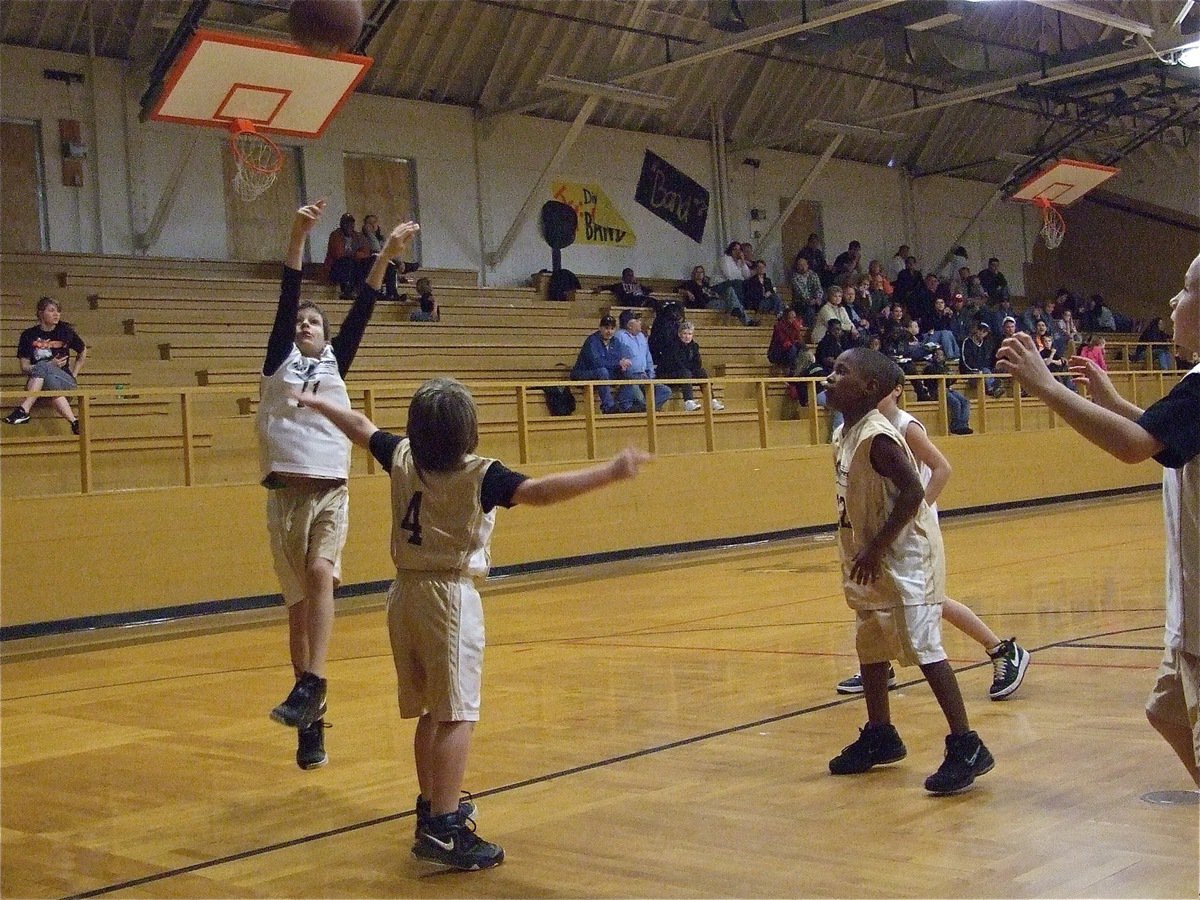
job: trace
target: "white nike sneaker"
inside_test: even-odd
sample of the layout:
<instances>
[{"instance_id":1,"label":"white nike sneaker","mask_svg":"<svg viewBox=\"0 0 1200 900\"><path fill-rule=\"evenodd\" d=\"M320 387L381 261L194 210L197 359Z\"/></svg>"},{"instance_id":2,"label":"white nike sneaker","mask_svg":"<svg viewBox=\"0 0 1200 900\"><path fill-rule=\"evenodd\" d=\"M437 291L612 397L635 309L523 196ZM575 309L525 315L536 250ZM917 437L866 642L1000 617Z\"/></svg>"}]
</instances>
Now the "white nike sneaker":
<instances>
[{"instance_id":1,"label":"white nike sneaker","mask_svg":"<svg viewBox=\"0 0 1200 900\"><path fill-rule=\"evenodd\" d=\"M687 400L684 404L685 411L691 412L698 411L701 407L700 402L695 400Z\"/></svg>"}]
</instances>

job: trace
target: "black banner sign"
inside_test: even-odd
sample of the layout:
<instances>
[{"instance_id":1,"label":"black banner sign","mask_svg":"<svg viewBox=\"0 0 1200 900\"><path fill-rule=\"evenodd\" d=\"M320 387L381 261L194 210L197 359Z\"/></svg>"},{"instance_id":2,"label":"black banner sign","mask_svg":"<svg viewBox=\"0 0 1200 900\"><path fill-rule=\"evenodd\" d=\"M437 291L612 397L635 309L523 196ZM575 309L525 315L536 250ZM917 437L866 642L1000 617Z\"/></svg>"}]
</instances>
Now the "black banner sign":
<instances>
[{"instance_id":1,"label":"black banner sign","mask_svg":"<svg viewBox=\"0 0 1200 900\"><path fill-rule=\"evenodd\" d=\"M647 149L634 200L679 230L698 243L702 242L709 204L709 193L705 188Z\"/></svg>"}]
</instances>

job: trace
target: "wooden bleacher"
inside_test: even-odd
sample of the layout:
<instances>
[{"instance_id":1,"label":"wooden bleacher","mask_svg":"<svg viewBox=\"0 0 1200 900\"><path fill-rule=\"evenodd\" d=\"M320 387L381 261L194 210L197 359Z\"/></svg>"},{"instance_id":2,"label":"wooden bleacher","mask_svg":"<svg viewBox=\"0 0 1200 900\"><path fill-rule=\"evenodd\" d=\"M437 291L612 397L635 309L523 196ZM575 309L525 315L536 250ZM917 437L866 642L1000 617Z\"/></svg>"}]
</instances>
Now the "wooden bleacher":
<instances>
[{"instance_id":1,"label":"wooden bleacher","mask_svg":"<svg viewBox=\"0 0 1200 900\"><path fill-rule=\"evenodd\" d=\"M685 278L639 277L637 279L644 289L657 296L675 296L676 286ZM595 293L604 286L611 285L621 281L621 275L590 275L577 273L577 277L581 285L578 294ZM541 271L531 276L530 282L538 298L544 300L548 300L548 291L551 272Z\"/></svg>"}]
</instances>

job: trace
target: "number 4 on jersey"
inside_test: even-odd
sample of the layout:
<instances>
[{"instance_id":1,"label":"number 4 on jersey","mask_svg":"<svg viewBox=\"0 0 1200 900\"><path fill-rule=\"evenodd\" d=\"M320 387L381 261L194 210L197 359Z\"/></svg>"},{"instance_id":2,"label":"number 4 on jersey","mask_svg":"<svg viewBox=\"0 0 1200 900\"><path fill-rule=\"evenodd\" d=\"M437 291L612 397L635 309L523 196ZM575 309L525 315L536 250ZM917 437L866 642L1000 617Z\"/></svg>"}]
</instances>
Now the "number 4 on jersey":
<instances>
[{"instance_id":1,"label":"number 4 on jersey","mask_svg":"<svg viewBox=\"0 0 1200 900\"><path fill-rule=\"evenodd\" d=\"M407 542L418 546L422 544L420 517L420 510L423 495L423 491L418 491L413 494L401 523L401 529L411 532Z\"/></svg>"}]
</instances>

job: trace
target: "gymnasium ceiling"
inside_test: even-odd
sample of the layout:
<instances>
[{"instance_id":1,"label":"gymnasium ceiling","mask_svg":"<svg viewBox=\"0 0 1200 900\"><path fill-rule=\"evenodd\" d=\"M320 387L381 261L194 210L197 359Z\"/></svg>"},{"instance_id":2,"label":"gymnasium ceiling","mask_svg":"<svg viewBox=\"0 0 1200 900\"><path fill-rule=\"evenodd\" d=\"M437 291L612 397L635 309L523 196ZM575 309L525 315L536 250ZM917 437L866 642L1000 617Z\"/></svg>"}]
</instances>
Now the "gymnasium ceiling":
<instances>
[{"instance_id":1,"label":"gymnasium ceiling","mask_svg":"<svg viewBox=\"0 0 1200 900\"><path fill-rule=\"evenodd\" d=\"M1180 0L713 0L368 0L362 50L377 61L361 89L367 93L467 106L485 117L521 112L569 122L585 114L588 124L709 140L716 112L732 153L742 157L768 147L820 155L838 138L834 157L906 168L916 176L945 173L999 183L1020 178L1054 155L1116 163L1135 150L1192 178L1200 125L1200 70L1162 62L1190 40L1200 40L1200 3ZM8 0L0 4L0 43L88 54L131 61L135 72L149 73L176 31L192 22L265 36L282 37L288 0ZM629 95L605 89L598 101L542 83L548 75L671 98L659 109L628 102Z\"/></svg>"}]
</instances>

